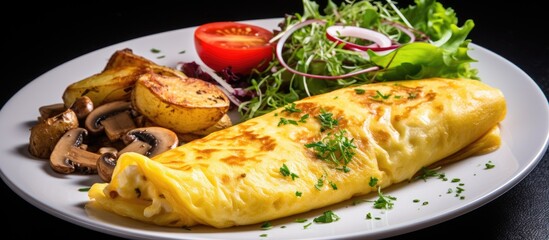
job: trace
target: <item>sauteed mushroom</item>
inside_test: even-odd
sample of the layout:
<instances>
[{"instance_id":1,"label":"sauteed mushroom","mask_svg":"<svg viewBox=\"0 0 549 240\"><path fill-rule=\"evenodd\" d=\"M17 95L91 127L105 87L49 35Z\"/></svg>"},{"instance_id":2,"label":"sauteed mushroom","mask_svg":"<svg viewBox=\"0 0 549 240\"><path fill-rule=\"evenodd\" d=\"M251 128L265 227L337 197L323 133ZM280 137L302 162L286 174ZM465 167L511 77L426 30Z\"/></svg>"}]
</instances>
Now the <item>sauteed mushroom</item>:
<instances>
[{"instance_id":1,"label":"sauteed mushroom","mask_svg":"<svg viewBox=\"0 0 549 240\"><path fill-rule=\"evenodd\" d=\"M100 155L86 150L83 144L84 140L88 133L87 129L81 128L76 128L68 131L60 138L50 156L50 166L57 172L67 174L75 172L79 172L87 174L92 174L97 172L96 162Z\"/></svg>"},{"instance_id":2,"label":"sauteed mushroom","mask_svg":"<svg viewBox=\"0 0 549 240\"><path fill-rule=\"evenodd\" d=\"M58 141L68 130L77 128L79 124L76 114L70 109L66 109L66 110L52 117L46 118L42 120L32 127L30 131L30 139L28 149L30 154L36 157L44 159L48 159Z\"/></svg>"},{"instance_id":3,"label":"sauteed mushroom","mask_svg":"<svg viewBox=\"0 0 549 240\"><path fill-rule=\"evenodd\" d=\"M115 101L101 105L88 114L85 120L85 128L92 134L97 134L103 131L111 141L116 141L129 130L136 128L136 126L131 113L131 103L126 101Z\"/></svg>"},{"instance_id":4,"label":"sauteed mushroom","mask_svg":"<svg viewBox=\"0 0 549 240\"><path fill-rule=\"evenodd\" d=\"M133 129L127 132L122 139L126 145L126 146L117 153L113 152L105 152L98 158L97 165L98 173L102 180L106 182L110 182L113 171L118 159L118 156L126 152L134 152L142 154L149 157L155 156L163 152L174 148L179 145L179 141L177 135L172 131L166 128L152 126L154 127L146 127Z\"/></svg>"}]
</instances>

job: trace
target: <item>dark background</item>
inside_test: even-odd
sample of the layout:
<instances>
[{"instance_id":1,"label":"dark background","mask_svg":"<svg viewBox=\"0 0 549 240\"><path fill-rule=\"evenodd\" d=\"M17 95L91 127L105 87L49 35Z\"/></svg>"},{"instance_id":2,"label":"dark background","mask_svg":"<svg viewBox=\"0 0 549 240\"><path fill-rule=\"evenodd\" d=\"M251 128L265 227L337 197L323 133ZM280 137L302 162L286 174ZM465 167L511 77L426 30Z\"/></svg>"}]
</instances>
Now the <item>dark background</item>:
<instances>
[{"instance_id":1,"label":"dark background","mask_svg":"<svg viewBox=\"0 0 549 240\"><path fill-rule=\"evenodd\" d=\"M3 63L2 93L0 99L1 107L14 94L28 83L53 68L79 56L116 43L151 34L192 26L214 21L258 19L262 18L283 17L285 13L302 13L302 5L300 0L285 1L223 1L216 3L205 1L181 1L177 4L158 2L130 3L126 5L102 4L80 1L64 5L37 5L17 2L2 15ZM437 225L395 237L395 239L423 239L452 237L452 239L549 239L549 158L547 152L535 169L518 184L502 196L471 212ZM536 81L547 97L549 93L549 40L543 37L546 33L547 14L542 7L525 2L514 2L507 4L498 1L496 5L475 1L440 1L444 6L453 8L461 22L467 19L474 19L475 27L469 36L473 42L494 52L514 63ZM2 182L0 187L2 206L11 213L3 225L3 235L24 238L54 237L88 239L110 239L115 237L84 228L54 217L34 207L18 196ZM400 1L399 6L407 6L412 1ZM323 7L325 1L316 1Z\"/></svg>"}]
</instances>

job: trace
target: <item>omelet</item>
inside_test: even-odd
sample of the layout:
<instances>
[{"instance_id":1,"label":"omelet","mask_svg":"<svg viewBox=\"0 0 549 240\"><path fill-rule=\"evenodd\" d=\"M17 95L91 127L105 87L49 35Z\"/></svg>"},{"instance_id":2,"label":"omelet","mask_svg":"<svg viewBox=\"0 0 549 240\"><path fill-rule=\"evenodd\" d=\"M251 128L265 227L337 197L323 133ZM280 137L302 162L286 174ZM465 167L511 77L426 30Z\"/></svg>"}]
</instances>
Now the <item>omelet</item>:
<instances>
[{"instance_id":1,"label":"omelet","mask_svg":"<svg viewBox=\"0 0 549 240\"><path fill-rule=\"evenodd\" d=\"M203 225L222 228L260 223L305 212L333 204L408 180L424 167L461 160L470 156L496 150L501 144L499 126L506 113L506 101L501 91L478 80L433 78L427 79L376 83L349 87L300 100L269 113L212 133L151 158L135 153L125 153L121 155L115 168L111 182L94 184L89 192L89 207L96 207L151 224L173 227ZM378 180L375 185L370 184L372 179Z\"/></svg>"}]
</instances>

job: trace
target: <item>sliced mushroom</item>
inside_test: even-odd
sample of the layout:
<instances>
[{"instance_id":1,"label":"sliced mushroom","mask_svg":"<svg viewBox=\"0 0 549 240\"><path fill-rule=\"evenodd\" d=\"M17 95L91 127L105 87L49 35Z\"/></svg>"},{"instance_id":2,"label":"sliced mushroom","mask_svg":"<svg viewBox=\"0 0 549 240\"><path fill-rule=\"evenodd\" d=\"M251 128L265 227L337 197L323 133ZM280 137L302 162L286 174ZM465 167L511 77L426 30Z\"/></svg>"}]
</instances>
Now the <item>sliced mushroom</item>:
<instances>
[{"instance_id":1,"label":"sliced mushroom","mask_svg":"<svg viewBox=\"0 0 549 240\"><path fill-rule=\"evenodd\" d=\"M126 152L138 152L144 155L149 157L153 157L161 153L174 148L179 145L179 141L177 135L172 131L166 128L162 127L157 127L153 126L151 127L136 128L127 132L125 136L121 139L128 145L123 149L121 150L119 154ZM150 145L150 149L146 149L149 147L146 145Z\"/></svg>"},{"instance_id":2,"label":"sliced mushroom","mask_svg":"<svg viewBox=\"0 0 549 240\"><path fill-rule=\"evenodd\" d=\"M89 113L93 110L94 104L88 96L83 96L78 98L77 98L73 104L69 109L74 111L78 119L85 119ZM62 113L67 110L64 103L55 103L57 104L44 105L39 108L40 117L37 119L40 121L44 121L48 119Z\"/></svg>"},{"instance_id":3,"label":"sliced mushroom","mask_svg":"<svg viewBox=\"0 0 549 240\"><path fill-rule=\"evenodd\" d=\"M48 159L59 139L69 130L77 128L79 125L77 117L73 110L68 109L63 112L50 118L44 119L44 121L38 123L31 128L30 133L28 150L30 154L36 157L44 159Z\"/></svg>"},{"instance_id":4,"label":"sliced mushroom","mask_svg":"<svg viewBox=\"0 0 549 240\"><path fill-rule=\"evenodd\" d=\"M104 131L105 133L111 141L115 141L121 138L129 130L136 128L136 126L131 113L131 103L126 101L116 101L114 102L107 103L97 107L86 117L85 123L85 127L91 134L97 134Z\"/></svg>"},{"instance_id":5,"label":"sliced mushroom","mask_svg":"<svg viewBox=\"0 0 549 240\"><path fill-rule=\"evenodd\" d=\"M112 177L113 172L117 162L117 154L113 152L106 152L102 154L101 155L97 161L97 168L98 174L103 181L106 182L110 182Z\"/></svg>"},{"instance_id":6,"label":"sliced mushroom","mask_svg":"<svg viewBox=\"0 0 549 240\"><path fill-rule=\"evenodd\" d=\"M88 133L86 129L82 128L76 128L68 131L60 138L50 156L50 165L55 172L66 174L77 172L88 174L92 174L97 172L97 160L100 156L99 154L88 151L80 147Z\"/></svg>"},{"instance_id":7,"label":"sliced mushroom","mask_svg":"<svg viewBox=\"0 0 549 240\"><path fill-rule=\"evenodd\" d=\"M41 106L39 109L40 116L38 120L41 121L46 121L47 119L55 116L62 113L62 112L66 111L66 109L63 103L56 103L58 104L53 104Z\"/></svg>"},{"instance_id":8,"label":"sliced mushroom","mask_svg":"<svg viewBox=\"0 0 549 240\"><path fill-rule=\"evenodd\" d=\"M144 127L142 128L138 128L128 131L122 139L127 145L117 153L108 151L102 154L97 161L97 167L98 173L102 180L106 182L110 182L111 178L119 156L127 152L135 152L150 157L155 156L163 152L176 147L179 143L177 135L172 131L166 128L160 127Z\"/></svg>"}]
</instances>

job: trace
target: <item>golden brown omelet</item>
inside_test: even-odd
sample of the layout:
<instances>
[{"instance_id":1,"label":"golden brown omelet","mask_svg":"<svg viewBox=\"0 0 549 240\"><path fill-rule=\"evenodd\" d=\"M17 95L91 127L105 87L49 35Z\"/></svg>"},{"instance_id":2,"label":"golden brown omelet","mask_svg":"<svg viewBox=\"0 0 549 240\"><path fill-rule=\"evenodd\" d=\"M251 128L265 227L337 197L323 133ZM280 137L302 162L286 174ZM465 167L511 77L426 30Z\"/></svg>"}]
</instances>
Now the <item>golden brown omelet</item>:
<instances>
[{"instance_id":1,"label":"golden brown omelet","mask_svg":"<svg viewBox=\"0 0 549 240\"><path fill-rule=\"evenodd\" d=\"M201 224L220 228L259 223L323 207L375 191L378 186L383 188L412 178L421 168L444 160L455 161L473 154L494 150L500 145L498 123L503 120L506 113L505 98L499 90L476 80L428 79L424 80L378 83L346 88L301 100L267 114L210 134L150 159L134 153L122 154L110 183L94 184L89 193L90 204L131 218L164 226L190 226ZM369 186L370 178L378 178L377 186Z\"/></svg>"}]
</instances>

